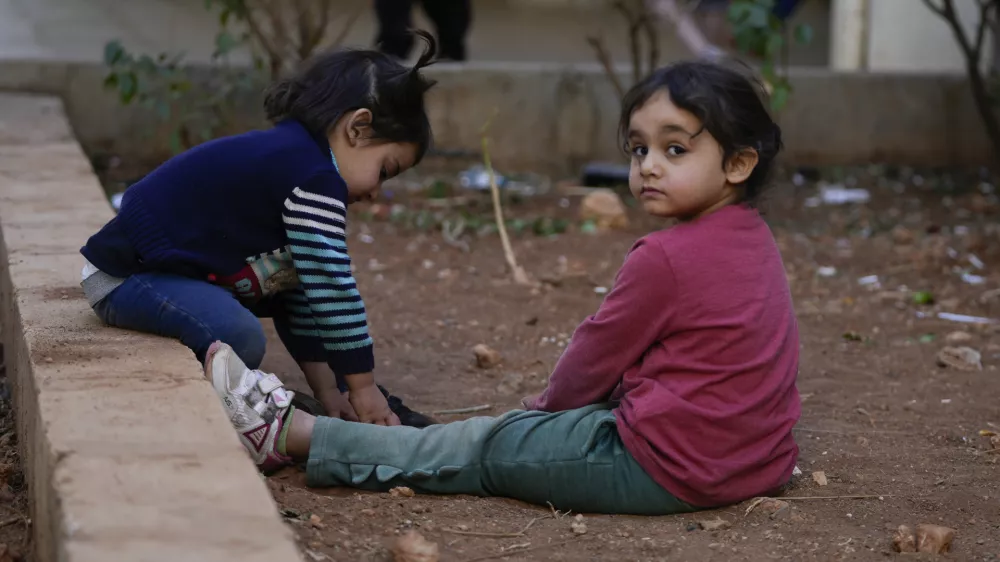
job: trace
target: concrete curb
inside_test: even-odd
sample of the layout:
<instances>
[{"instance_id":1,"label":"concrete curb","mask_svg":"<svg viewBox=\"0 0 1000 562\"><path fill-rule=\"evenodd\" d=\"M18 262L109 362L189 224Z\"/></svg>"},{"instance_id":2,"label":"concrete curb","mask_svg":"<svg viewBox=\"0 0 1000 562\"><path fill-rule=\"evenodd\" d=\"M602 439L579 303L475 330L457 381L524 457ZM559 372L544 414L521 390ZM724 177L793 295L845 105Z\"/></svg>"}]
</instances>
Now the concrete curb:
<instances>
[{"instance_id":1,"label":"concrete curb","mask_svg":"<svg viewBox=\"0 0 1000 562\"><path fill-rule=\"evenodd\" d=\"M31 491L35 559L41 562L62 561L284 561L300 559L289 531L280 520L273 500L246 456L191 352L174 341L104 327L88 307L79 285L81 244L113 215L88 162L71 131L59 99L18 95L0 95L0 261L0 318L8 367L13 382L19 432Z\"/></svg>"}]
</instances>

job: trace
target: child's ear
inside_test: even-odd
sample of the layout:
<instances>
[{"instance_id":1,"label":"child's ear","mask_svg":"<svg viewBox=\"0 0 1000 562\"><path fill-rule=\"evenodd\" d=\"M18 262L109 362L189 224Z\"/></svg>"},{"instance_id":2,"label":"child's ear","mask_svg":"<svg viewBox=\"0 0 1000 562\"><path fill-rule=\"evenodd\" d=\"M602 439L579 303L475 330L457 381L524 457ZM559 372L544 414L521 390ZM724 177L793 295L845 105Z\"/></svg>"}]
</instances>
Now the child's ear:
<instances>
[{"instance_id":1,"label":"child's ear","mask_svg":"<svg viewBox=\"0 0 1000 562\"><path fill-rule=\"evenodd\" d=\"M725 166L726 181L732 185L736 185L744 183L751 175L759 160L758 152L751 148L745 148L730 156Z\"/></svg>"},{"instance_id":2,"label":"child's ear","mask_svg":"<svg viewBox=\"0 0 1000 562\"><path fill-rule=\"evenodd\" d=\"M371 135L372 114L369 109L358 109L349 115L346 125L346 130L348 141L352 147L356 146Z\"/></svg>"}]
</instances>

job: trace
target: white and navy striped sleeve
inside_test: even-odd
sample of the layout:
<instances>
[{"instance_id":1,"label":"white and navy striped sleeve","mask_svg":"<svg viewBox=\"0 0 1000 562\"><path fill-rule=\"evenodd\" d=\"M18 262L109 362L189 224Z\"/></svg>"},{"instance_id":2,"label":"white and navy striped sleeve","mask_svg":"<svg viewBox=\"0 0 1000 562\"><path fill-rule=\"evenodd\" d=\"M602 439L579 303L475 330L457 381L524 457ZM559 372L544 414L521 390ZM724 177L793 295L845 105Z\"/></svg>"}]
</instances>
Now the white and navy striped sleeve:
<instances>
[{"instance_id":1,"label":"white and navy striped sleeve","mask_svg":"<svg viewBox=\"0 0 1000 562\"><path fill-rule=\"evenodd\" d=\"M302 290L289 293L286 299L291 327L291 332L295 335L320 338L327 352L330 366L338 376L370 372L374 370L373 342L369 334L365 307L352 273L345 237L346 217L346 206L343 200L329 196L332 179L321 175L302 186L296 187L285 201L282 215L290 251Z\"/></svg>"}]
</instances>

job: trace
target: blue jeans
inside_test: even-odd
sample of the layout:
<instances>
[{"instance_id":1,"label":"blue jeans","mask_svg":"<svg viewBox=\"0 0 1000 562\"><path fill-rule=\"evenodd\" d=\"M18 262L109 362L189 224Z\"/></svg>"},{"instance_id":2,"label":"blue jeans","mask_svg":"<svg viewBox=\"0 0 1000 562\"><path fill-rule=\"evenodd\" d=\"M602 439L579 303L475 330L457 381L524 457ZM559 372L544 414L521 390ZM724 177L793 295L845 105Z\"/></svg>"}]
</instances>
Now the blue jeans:
<instances>
[{"instance_id":1,"label":"blue jeans","mask_svg":"<svg viewBox=\"0 0 1000 562\"><path fill-rule=\"evenodd\" d=\"M180 276L158 273L143 273L128 277L122 284L94 306L95 313L108 325L154 334L179 340L194 352L199 361L203 363L209 346L215 341L221 341L231 346L243 362L251 369L258 368L265 354L267 340L258 318L273 318L277 333L292 357L298 362L326 362L327 355L321 340L293 335L290 331L288 318L280 298L270 297L248 307L238 300L227 290L207 282ZM338 381L343 389L343 381Z\"/></svg>"}]
</instances>

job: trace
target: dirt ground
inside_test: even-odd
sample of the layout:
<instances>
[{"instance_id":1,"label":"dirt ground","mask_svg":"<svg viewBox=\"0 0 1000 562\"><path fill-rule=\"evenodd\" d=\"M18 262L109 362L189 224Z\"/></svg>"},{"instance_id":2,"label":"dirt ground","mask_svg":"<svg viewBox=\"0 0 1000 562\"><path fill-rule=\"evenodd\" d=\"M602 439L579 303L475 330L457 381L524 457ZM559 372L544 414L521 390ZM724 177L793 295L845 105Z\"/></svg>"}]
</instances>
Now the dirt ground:
<instances>
[{"instance_id":1,"label":"dirt ground","mask_svg":"<svg viewBox=\"0 0 1000 562\"><path fill-rule=\"evenodd\" d=\"M20 460L15 423L7 379L2 345L0 345L0 562L31 561L27 487Z\"/></svg>"},{"instance_id":2,"label":"dirt ground","mask_svg":"<svg viewBox=\"0 0 1000 562\"><path fill-rule=\"evenodd\" d=\"M390 560L388 548L399 535L412 528L438 545L442 561L501 560L865 560L892 557L891 534L899 525L938 524L957 529L951 559L1000 560L1000 456L980 430L1000 432L1000 328L935 318L941 312L1000 318L1000 244L997 197L973 174L943 178L880 168L825 173L873 192L870 204L814 207L817 189L813 181L784 179L764 207L784 256L800 322L802 350L799 384L804 412L796 431L803 474L785 495L792 508L775 519L758 509L746 515L749 502L708 513L656 518L585 515L586 535L572 533L572 519L514 501L465 497L413 497L304 488L302 471L290 469L268 482L308 560ZM659 226L632 210L629 230L588 235L573 224L565 234L541 237L527 231L513 237L516 254L531 276L551 281L535 291L510 283L497 235L464 237L469 253L448 242L434 227L419 229L422 219L386 218L382 208L353 210L351 249L376 340L377 378L416 409L427 412L489 404L481 414L498 414L517 405L523 394L539 391L577 323L596 309L632 241ZM554 195L509 207L510 216L530 222L538 216L573 219L579 198ZM981 351L983 369L938 366L936 358L949 341ZM292 363L275 339L264 367L305 388ZM504 363L491 370L476 369L471 349L482 342L502 353ZM443 202L410 197L397 203L409 213ZM697 521L724 518L729 528L700 531ZM811 475L823 471L829 484L820 487Z\"/></svg>"}]
</instances>

